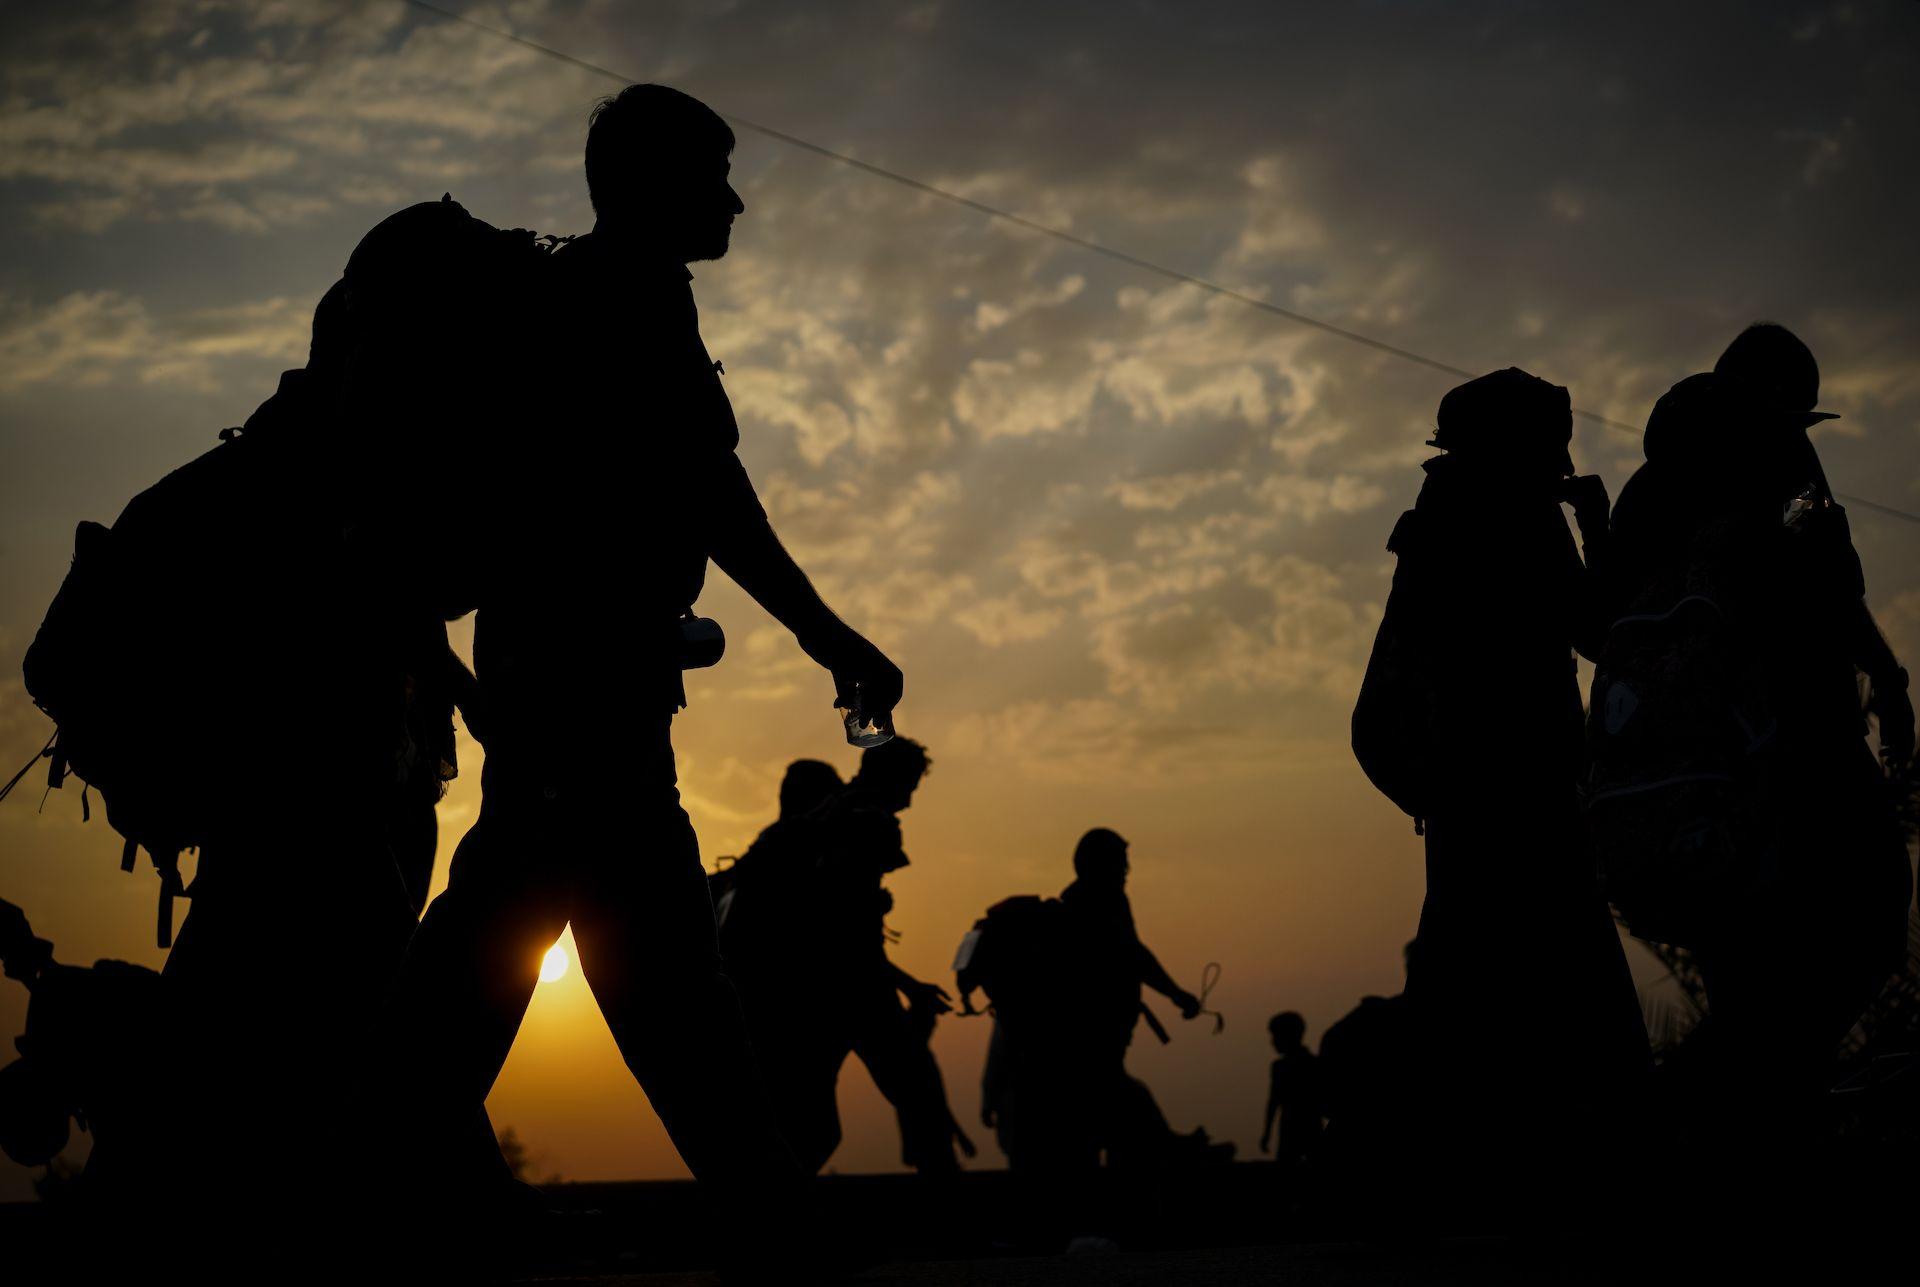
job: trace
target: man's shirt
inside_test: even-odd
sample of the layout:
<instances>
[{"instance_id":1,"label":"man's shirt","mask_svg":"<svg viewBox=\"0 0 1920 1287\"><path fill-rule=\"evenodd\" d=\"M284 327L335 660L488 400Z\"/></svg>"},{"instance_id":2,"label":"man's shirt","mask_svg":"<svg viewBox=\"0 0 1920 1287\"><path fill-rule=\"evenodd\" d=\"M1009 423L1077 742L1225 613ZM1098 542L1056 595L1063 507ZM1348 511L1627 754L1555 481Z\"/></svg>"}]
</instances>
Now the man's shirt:
<instances>
[{"instance_id":1,"label":"man's shirt","mask_svg":"<svg viewBox=\"0 0 1920 1287\"><path fill-rule=\"evenodd\" d=\"M496 574L480 607L475 661L499 737L533 739L553 750L611 745L627 716L657 718L685 704L678 662L679 618L691 608L703 585L713 534L723 524L766 521L737 455L738 429L717 369L702 341L686 267L597 233L563 246L552 260L542 316L530 328L523 431L515 448L497 454Z\"/></svg>"}]
</instances>

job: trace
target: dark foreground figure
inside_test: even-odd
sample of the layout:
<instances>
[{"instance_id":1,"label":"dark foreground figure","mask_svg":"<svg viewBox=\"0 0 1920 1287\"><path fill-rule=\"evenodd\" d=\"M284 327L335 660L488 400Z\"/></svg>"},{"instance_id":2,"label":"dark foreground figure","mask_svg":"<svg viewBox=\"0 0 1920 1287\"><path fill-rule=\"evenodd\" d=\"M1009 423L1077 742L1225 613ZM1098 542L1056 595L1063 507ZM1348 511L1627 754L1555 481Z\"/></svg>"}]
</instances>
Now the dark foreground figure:
<instances>
[{"instance_id":1,"label":"dark foreground figure","mask_svg":"<svg viewBox=\"0 0 1920 1287\"><path fill-rule=\"evenodd\" d=\"M1405 1155L1382 1166L1428 1196L1419 1201L1508 1218L1539 1201L1565 1205L1568 1185L1593 1186L1643 1083L1648 1056L1640 1012L1620 943L1583 846L1577 793L1584 771L1583 718L1573 653L1597 654L1608 614L1598 572L1607 556L1606 496L1598 479L1572 477L1570 403L1566 390L1511 368L1462 385L1443 398L1425 484L1388 542L1400 562L1354 720L1355 747L1373 779L1425 826L1428 888L1404 995L1418 1059L1406 1069ZM1584 565L1561 512L1571 502L1588 550Z\"/></svg>"},{"instance_id":2,"label":"dark foreground figure","mask_svg":"<svg viewBox=\"0 0 1920 1287\"><path fill-rule=\"evenodd\" d=\"M804 760L791 765L781 791L781 815L733 866L714 878L723 957L742 994L750 1031L784 1135L807 1171L823 1168L842 1138L836 1095L839 1072L850 1054L860 1058L899 1118L903 1163L926 1175L945 1176L957 1172L956 1145L971 1154L972 1146L950 1111L943 1079L929 1044L938 1016L951 1008L944 989L912 978L888 959L885 919L893 900L882 880L908 864L897 814L908 808L930 762L918 742L899 737L865 752L853 782L842 786L829 765Z\"/></svg>"},{"instance_id":3,"label":"dark foreground figure","mask_svg":"<svg viewBox=\"0 0 1920 1287\"><path fill-rule=\"evenodd\" d=\"M1892 769L1911 759L1915 729L1906 676L1874 624L1844 510L1835 502L1807 430L1830 415L1815 411L1820 375L1811 351L1785 328L1760 323L1739 336L1710 372L1687 378L1661 399L1646 427L1645 463L1626 485L1614 512L1620 616L1596 677L1593 704L1596 779L1590 818L1613 896L1636 934L1691 949L1704 977L1710 1009L1688 1124L1703 1155L1718 1160L1726 1191L1777 1203L1805 1193L1839 1043L1905 955L1910 897L1909 859L1886 777L1866 743L1866 713L1876 717L1881 755Z\"/></svg>"},{"instance_id":4,"label":"dark foreground figure","mask_svg":"<svg viewBox=\"0 0 1920 1287\"><path fill-rule=\"evenodd\" d=\"M356 1114L340 1090L363 1064L368 1022L396 970L427 894L437 837L434 808L454 767L452 716L457 702L471 705L472 678L449 649L444 620L464 610L441 539L451 485L421 464L440 458L433 419L392 413L417 399L390 359L404 333L407 353L431 369L448 357L395 309L397 295L440 301L435 292L392 291L393 279L357 255L317 309L309 360L222 443L134 498L109 530L82 524L73 568L24 661L27 688L59 724L53 779L67 765L104 804L108 822L127 839L127 867L144 846L161 872L160 945L168 947L176 895L190 901L148 1009L162 1016L130 1050L154 1111L121 1124L90 1158L83 1183L90 1197L127 1215L173 1221L207 1203L225 1204L243 1227L288 1221L346 1181L355 1163L339 1145ZM237 1184L229 1142L242 1123L272 1123L271 1146L249 1151L250 1184ZM190 887L180 889L180 850L198 848ZM435 412L458 420L463 407L434 399ZM487 362L489 354L466 348L462 360Z\"/></svg>"},{"instance_id":5,"label":"dark foreground figure","mask_svg":"<svg viewBox=\"0 0 1920 1287\"><path fill-rule=\"evenodd\" d=\"M794 632L809 655L833 673L841 703L883 718L900 696L898 669L829 611L776 538L735 453L738 432L716 368L700 338L686 263L723 256L742 203L727 181L732 131L701 103L661 86L634 86L597 109L587 141L587 173L598 224L553 256L542 315L558 328L544 347L559 356L527 391L527 415L565 435L565 450L502 452L482 486L481 534L491 562L480 570L475 663L490 730L481 816L455 854L448 890L428 909L399 980L376 1090L421 1149L436 1195L472 1214L504 1199L504 1174L481 1108L531 998L542 953L571 922L582 968L622 1053L692 1171L742 1211L793 1219L799 1174L755 1076L737 1000L717 953L713 911L691 824L679 803L669 726L680 705L683 627L711 559Z\"/></svg>"}]
</instances>

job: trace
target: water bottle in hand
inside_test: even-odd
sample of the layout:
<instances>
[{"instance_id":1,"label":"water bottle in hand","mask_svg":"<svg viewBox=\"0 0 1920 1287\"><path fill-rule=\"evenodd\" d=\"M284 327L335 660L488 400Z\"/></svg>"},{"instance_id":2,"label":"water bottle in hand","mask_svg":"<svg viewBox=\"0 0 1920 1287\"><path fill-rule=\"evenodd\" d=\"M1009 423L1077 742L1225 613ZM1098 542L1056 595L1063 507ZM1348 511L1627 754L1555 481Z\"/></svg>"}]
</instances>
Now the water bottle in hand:
<instances>
[{"instance_id":1,"label":"water bottle in hand","mask_svg":"<svg viewBox=\"0 0 1920 1287\"><path fill-rule=\"evenodd\" d=\"M891 740L894 735L890 713L876 717L867 714L858 688L856 686L852 706L835 706L844 726L848 743L854 747L869 749L882 745Z\"/></svg>"}]
</instances>

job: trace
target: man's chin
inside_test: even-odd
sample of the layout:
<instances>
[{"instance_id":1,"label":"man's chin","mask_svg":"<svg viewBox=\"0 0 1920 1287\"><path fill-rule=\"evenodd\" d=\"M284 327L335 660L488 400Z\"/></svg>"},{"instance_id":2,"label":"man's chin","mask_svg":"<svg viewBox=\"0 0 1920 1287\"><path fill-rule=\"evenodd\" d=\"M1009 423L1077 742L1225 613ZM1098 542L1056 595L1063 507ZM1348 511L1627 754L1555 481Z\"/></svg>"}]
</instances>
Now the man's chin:
<instances>
[{"instance_id":1,"label":"man's chin","mask_svg":"<svg viewBox=\"0 0 1920 1287\"><path fill-rule=\"evenodd\" d=\"M689 257L688 262L709 261L721 259L727 254L730 247L730 233L722 233L716 238L703 244Z\"/></svg>"}]
</instances>

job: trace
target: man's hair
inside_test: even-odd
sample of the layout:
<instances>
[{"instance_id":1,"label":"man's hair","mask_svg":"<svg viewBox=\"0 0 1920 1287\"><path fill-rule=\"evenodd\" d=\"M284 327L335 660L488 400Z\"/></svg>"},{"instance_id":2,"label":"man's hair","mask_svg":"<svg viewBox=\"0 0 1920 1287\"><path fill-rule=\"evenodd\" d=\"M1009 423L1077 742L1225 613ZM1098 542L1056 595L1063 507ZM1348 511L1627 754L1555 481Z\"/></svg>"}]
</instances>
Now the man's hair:
<instances>
[{"instance_id":1,"label":"man's hair","mask_svg":"<svg viewBox=\"0 0 1920 1287\"><path fill-rule=\"evenodd\" d=\"M597 217L629 206L646 186L646 173L668 171L705 156L730 154L735 144L734 132L718 114L696 99L680 91L658 84L637 84L597 101L590 114L585 154L585 170L590 201Z\"/></svg>"},{"instance_id":2,"label":"man's hair","mask_svg":"<svg viewBox=\"0 0 1920 1287\"><path fill-rule=\"evenodd\" d=\"M1073 867L1077 877L1111 878L1124 860L1128 843L1117 833L1107 828L1095 828L1088 831L1077 843L1073 857Z\"/></svg>"},{"instance_id":3,"label":"man's hair","mask_svg":"<svg viewBox=\"0 0 1920 1287\"><path fill-rule=\"evenodd\" d=\"M911 738L896 736L887 742L863 752L857 775L871 782L883 778L919 782L930 770L932 761L925 747Z\"/></svg>"},{"instance_id":4,"label":"man's hair","mask_svg":"<svg viewBox=\"0 0 1920 1287\"><path fill-rule=\"evenodd\" d=\"M1268 1028L1270 1035L1277 1039L1284 1039L1291 1043L1299 1043L1304 1040L1306 1025L1303 1015L1293 1011L1285 1011L1274 1015L1269 1021Z\"/></svg>"},{"instance_id":5,"label":"man's hair","mask_svg":"<svg viewBox=\"0 0 1920 1287\"><path fill-rule=\"evenodd\" d=\"M788 766L779 790L779 809L782 820L799 816L815 809L844 784L834 766L819 760L801 759Z\"/></svg>"}]
</instances>

